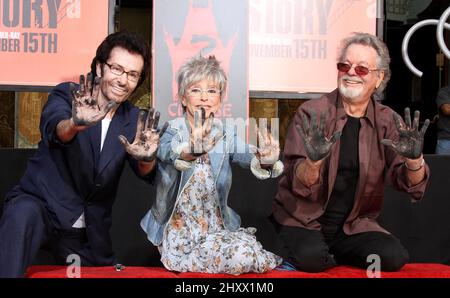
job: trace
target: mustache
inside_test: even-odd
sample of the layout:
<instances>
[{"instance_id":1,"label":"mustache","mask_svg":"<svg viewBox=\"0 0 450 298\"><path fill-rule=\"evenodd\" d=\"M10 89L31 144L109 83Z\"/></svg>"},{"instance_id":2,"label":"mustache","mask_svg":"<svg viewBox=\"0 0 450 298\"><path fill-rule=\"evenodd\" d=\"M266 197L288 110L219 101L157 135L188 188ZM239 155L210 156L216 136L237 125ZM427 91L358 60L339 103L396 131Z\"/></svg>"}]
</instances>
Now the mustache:
<instances>
[{"instance_id":1,"label":"mustache","mask_svg":"<svg viewBox=\"0 0 450 298\"><path fill-rule=\"evenodd\" d=\"M363 83L363 81L360 77L356 76L351 76L346 74L346 76L345 74L342 78L342 80L349 80L354 81L359 83Z\"/></svg>"}]
</instances>

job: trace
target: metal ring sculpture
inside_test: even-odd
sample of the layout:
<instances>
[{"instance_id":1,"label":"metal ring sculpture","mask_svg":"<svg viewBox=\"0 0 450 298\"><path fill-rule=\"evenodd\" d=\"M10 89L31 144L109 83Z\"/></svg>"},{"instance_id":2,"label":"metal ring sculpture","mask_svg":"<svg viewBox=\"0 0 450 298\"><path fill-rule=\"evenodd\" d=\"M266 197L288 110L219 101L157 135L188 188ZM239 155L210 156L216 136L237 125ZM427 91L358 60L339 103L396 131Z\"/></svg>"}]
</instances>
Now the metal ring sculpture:
<instances>
[{"instance_id":1,"label":"metal ring sculpture","mask_svg":"<svg viewBox=\"0 0 450 298\"><path fill-rule=\"evenodd\" d=\"M431 19L424 20L417 23L410 28L406 34L403 40L402 45L402 56L404 61L406 65L415 76L421 77L423 73L414 66L410 60L408 54L408 47L409 41L414 32L420 28L429 25L437 25L436 36L438 45L448 59L450 59L450 51L447 47L444 40L443 35L443 28L450 30L450 24L446 23L446 21L450 14L450 7L448 7L441 16L439 20Z\"/></svg>"}]
</instances>

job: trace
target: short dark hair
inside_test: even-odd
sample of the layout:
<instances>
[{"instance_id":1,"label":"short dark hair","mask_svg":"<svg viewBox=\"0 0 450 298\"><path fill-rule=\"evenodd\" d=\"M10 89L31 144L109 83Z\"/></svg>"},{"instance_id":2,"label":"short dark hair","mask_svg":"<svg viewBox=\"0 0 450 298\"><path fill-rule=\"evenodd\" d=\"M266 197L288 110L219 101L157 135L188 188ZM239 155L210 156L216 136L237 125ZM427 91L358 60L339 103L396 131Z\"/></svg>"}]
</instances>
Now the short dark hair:
<instances>
[{"instance_id":1,"label":"short dark hair","mask_svg":"<svg viewBox=\"0 0 450 298\"><path fill-rule=\"evenodd\" d=\"M93 78L97 75L96 71L96 67L97 63L104 64L106 63L110 56L111 51L116 47L120 47L130 52L131 53L140 55L143 57L144 63L142 71L141 76L137 84L136 89L144 82L148 74L150 66L150 51L149 46L147 42L140 33L132 32L126 30L122 30L111 34L106 37L102 42L97 49L96 54L92 61L91 66L91 73L93 74Z\"/></svg>"}]
</instances>

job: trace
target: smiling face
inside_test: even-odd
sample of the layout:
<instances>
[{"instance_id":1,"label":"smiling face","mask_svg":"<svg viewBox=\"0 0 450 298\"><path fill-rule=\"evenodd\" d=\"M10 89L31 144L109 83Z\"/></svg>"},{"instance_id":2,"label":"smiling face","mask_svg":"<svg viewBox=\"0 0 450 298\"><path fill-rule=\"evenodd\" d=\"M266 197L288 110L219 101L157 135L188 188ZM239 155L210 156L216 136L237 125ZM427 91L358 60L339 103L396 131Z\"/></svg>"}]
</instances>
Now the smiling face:
<instances>
[{"instance_id":1,"label":"smiling face","mask_svg":"<svg viewBox=\"0 0 450 298\"><path fill-rule=\"evenodd\" d=\"M108 101L114 101L119 104L127 100L136 88L138 82L129 81L129 76L125 73L121 75L117 75L111 72L111 67L106 64L97 63L97 74L102 74L102 78L100 84L101 96ZM138 54L132 53L121 47L114 47L111 52L109 58L106 63L113 66L119 66L126 72L136 72L141 74L144 65L144 61L142 56Z\"/></svg>"},{"instance_id":2,"label":"smiling face","mask_svg":"<svg viewBox=\"0 0 450 298\"><path fill-rule=\"evenodd\" d=\"M205 112L206 119L212 113L216 114L220 106L221 102L221 91L218 84L211 80L203 79L203 80L190 84L186 90L185 94L182 97L182 104L186 109L186 114L190 123L193 124L194 122L194 114L196 110L200 111L201 108L204 108L206 113Z\"/></svg>"},{"instance_id":3,"label":"smiling face","mask_svg":"<svg viewBox=\"0 0 450 298\"><path fill-rule=\"evenodd\" d=\"M345 101L351 103L368 103L372 94L374 93L375 89L379 87L383 79L384 75L383 71L373 69L377 69L377 53L375 49L369 46L358 44L352 44L346 50L344 59L340 62L346 63L352 66L350 70L346 73L338 70L338 85L339 91ZM360 76L356 74L355 69L358 65L364 66L372 70L366 76Z\"/></svg>"}]
</instances>

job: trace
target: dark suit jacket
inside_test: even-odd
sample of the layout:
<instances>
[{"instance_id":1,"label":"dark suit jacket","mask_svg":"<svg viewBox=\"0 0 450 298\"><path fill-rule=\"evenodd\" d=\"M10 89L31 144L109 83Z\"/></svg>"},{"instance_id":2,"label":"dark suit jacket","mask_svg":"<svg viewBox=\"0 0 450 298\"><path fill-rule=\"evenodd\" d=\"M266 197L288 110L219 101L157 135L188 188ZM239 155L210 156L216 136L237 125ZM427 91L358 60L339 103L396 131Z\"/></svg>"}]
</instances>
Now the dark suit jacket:
<instances>
[{"instance_id":1,"label":"dark suit jacket","mask_svg":"<svg viewBox=\"0 0 450 298\"><path fill-rule=\"evenodd\" d=\"M137 161L127 154L118 139L118 135L123 134L130 142L134 139L139 109L128 102L122 103L117 110L111 122L101 153L100 152L101 130L101 122L77 134L71 142L64 144L59 141L55 134L57 125L60 121L71 117L71 100L69 83L62 83L54 88L50 94L47 102L43 109L40 122L41 138L37 152L28 162L26 172L17 186L7 194L6 201L24 194L30 195L41 201L48 211L56 229L66 230L70 229L81 214L85 213L86 231L94 259L100 265L111 264L114 260L109 233L111 225L111 213L125 159L129 161L132 168L137 174Z\"/></svg>"}]
</instances>

